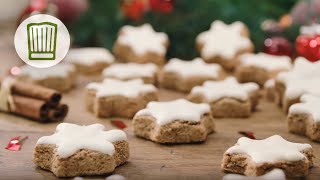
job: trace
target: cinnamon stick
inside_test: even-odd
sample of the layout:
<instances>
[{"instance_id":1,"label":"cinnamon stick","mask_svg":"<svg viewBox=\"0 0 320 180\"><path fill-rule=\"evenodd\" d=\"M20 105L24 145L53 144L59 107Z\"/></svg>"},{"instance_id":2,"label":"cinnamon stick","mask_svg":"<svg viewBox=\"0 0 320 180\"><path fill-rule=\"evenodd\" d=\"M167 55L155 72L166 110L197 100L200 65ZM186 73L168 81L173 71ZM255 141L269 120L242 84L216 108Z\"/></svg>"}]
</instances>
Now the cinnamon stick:
<instances>
[{"instance_id":1,"label":"cinnamon stick","mask_svg":"<svg viewBox=\"0 0 320 180\"><path fill-rule=\"evenodd\" d=\"M58 91L48 88L37 85L32 84L19 81L16 81L12 86L12 93L18 95L27 97L31 98L45 101L51 106L57 106L59 103L61 99L61 95ZM0 77L0 84L2 83L2 79Z\"/></svg>"},{"instance_id":2,"label":"cinnamon stick","mask_svg":"<svg viewBox=\"0 0 320 180\"><path fill-rule=\"evenodd\" d=\"M49 122L50 121L62 121L66 116L68 112L68 106L64 104L59 104L58 106L53 109L50 109L48 113Z\"/></svg>"},{"instance_id":3,"label":"cinnamon stick","mask_svg":"<svg viewBox=\"0 0 320 180\"><path fill-rule=\"evenodd\" d=\"M42 100L22 96L18 95L12 95L15 106L15 108L9 110L11 112L15 114L30 118L41 122L45 122L49 120L48 115L48 114L50 107L48 103Z\"/></svg>"}]
</instances>

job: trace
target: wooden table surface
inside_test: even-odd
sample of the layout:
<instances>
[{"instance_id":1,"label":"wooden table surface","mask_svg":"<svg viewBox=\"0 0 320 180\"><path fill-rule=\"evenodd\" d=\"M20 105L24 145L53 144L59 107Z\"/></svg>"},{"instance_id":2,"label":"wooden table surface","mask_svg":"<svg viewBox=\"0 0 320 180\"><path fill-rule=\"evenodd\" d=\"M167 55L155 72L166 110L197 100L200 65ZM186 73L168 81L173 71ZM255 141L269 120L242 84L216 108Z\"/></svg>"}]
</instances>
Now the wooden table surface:
<instances>
[{"instance_id":1,"label":"wooden table surface","mask_svg":"<svg viewBox=\"0 0 320 180\"><path fill-rule=\"evenodd\" d=\"M272 135L278 134L290 141L302 143L310 143L313 147L316 156L315 165L310 171L309 175L304 179L313 180L320 179L320 144L310 141L308 138L288 133L285 121L286 117L278 107L273 103L262 100L258 107L257 112L253 113L251 117L247 119L216 119L216 133L210 135L205 143L195 144L171 145L162 145L149 141L135 137L132 132L131 120L125 120L121 118L115 118L123 120L129 126L124 130L127 134L130 145L130 157L127 163L115 169L114 174L119 174L130 179L220 179L226 174L221 170L220 165L223 153L241 137L237 132L240 131L253 131L258 139L266 138ZM57 179L52 173L37 168L32 162L34 146L38 138L45 135L49 135L53 133L58 123L42 124L19 117L3 113L0 113L0 179ZM65 122L87 125L94 123L100 123L105 125L109 129L115 128L110 124L110 120L106 119L100 119L95 117L85 109L84 102L84 86L89 82L100 79L97 77L79 77L77 88L63 95L63 101L69 105L70 110ZM22 62L18 58L12 45L12 34L6 34L1 31L0 40L0 76L5 74L9 68ZM15 136L26 136L30 137L24 143L20 151L9 151L4 148L9 140L9 139ZM184 97L186 95L170 91L164 90L160 90L159 95L161 101L168 100ZM86 177L93 179L104 179L106 176Z\"/></svg>"}]
</instances>

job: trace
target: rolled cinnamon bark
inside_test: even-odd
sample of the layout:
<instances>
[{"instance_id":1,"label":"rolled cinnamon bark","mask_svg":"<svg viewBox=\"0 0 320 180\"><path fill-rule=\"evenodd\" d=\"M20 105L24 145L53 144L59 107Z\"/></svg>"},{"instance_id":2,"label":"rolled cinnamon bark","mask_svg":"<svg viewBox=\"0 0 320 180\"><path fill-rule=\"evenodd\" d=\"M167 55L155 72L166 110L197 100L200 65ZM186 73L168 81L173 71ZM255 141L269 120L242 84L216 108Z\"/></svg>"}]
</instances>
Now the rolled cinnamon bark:
<instances>
[{"instance_id":1,"label":"rolled cinnamon bark","mask_svg":"<svg viewBox=\"0 0 320 180\"><path fill-rule=\"evenodd\" d=\"M30 118L37 121L44 122L48 121L49 119L48 115L50 108L49 104L46 102L42 100L22 96L18 95L13 95L13 101L15 105L15 108L9 110L13 113L15 114Z\"/></svg>"},{"instance_id":2,"label":"rolled cinnamon bark","mask_svg":"<svg viewBox=\"0 0 320 180\"><path fill-rule=\"evenodd\" d=\"M23 96L35 99L42 100L47 102L49 106L57 106L59 103L61 99L61 95L58 91L44 87L37 85L32 84L18 81L16 81L12 86L12 93L21 96ZM2 83L2 79L0 79L0 84Z\"/></svg>"},{"instance_id":3,"label":"rolled cinnamon bark","mask_svg":"<svg viewBox=\"0 0 320 180\"><path fill-rule=\"evenodd\" d=\"M58 106L53 109L50 109L48 115L49 121L62 121L66 116L68 112L68 106L64 104L59 104Z\"/></svg>"}]
</instances>

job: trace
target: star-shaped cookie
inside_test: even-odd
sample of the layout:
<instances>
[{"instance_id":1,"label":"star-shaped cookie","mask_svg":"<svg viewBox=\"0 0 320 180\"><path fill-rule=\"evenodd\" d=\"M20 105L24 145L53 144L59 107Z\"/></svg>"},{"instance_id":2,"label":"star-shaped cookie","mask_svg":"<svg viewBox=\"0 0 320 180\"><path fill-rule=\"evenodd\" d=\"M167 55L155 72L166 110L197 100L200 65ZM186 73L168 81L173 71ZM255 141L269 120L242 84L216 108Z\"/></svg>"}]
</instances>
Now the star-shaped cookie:
<instances>
[{"instance_id":1,"label":"star-shaped cookie","mask_svg":"<svg viewBox=\"0 0 320 180\"><path fill-rule=\"evenodd\" d=\"M126 161L129 156L129 152L126 134L120 130L116 130L104 131L104 126L100 124L94 124L87 126L81 126L74 124L66 123L62 123L57 126L56 131L53 135L41 137L37 142L34 155L34 163L44 169L52 171L57 177L70 177L82 175L94 175L109 173L113 171L118 166Z\"/></svg>"},{"instance_id":2,"label":"star-shaped cookie","mask_svg":"<svg viewBox=\"0 0 320 180\"><path fill-rule=\"evenodd\" d=\"M244 174L248 176L259 176L264 174L271 169L276 168L280 168L284 170L287 176L292 176L296 177L305 176L308 174L308 170L313 164L312 160L313 156L312 149L311 145L307 144L303 144L290 142L284 139L280 135L275 135L268 138L261 140L255 140L244 137L240 138L236 144L230 148L224 153L222 163L222 167L225 171L237 173Z\"/></svg>"}]
</instances>

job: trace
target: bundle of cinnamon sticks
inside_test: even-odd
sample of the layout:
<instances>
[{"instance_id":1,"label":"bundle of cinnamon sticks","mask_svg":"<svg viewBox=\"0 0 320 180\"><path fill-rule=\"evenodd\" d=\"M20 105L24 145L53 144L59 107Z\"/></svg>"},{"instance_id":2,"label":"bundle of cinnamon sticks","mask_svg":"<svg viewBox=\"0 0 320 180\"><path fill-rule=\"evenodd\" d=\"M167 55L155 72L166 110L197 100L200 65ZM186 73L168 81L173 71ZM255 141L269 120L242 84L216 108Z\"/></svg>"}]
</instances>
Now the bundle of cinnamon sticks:
<instances>
[{"instance_id":1,"label":"bundle of cinnamon sticks","mask_svg":"<svg viewBox=\"0 0 320 180\"><path fill-rule=\"evenodd\" d=\"M37 85L22 82L18 81L14 81L11 87L11 94L13 102L14 108L10 107L7 112L29 118L36 121L41 122L61 121L65 118L68 112L68 106L65 104L61 104L60 102L62 95L55 90L44 87ZM3 81L0 77L0 88Z\"/></svg>"}]
</instances>

